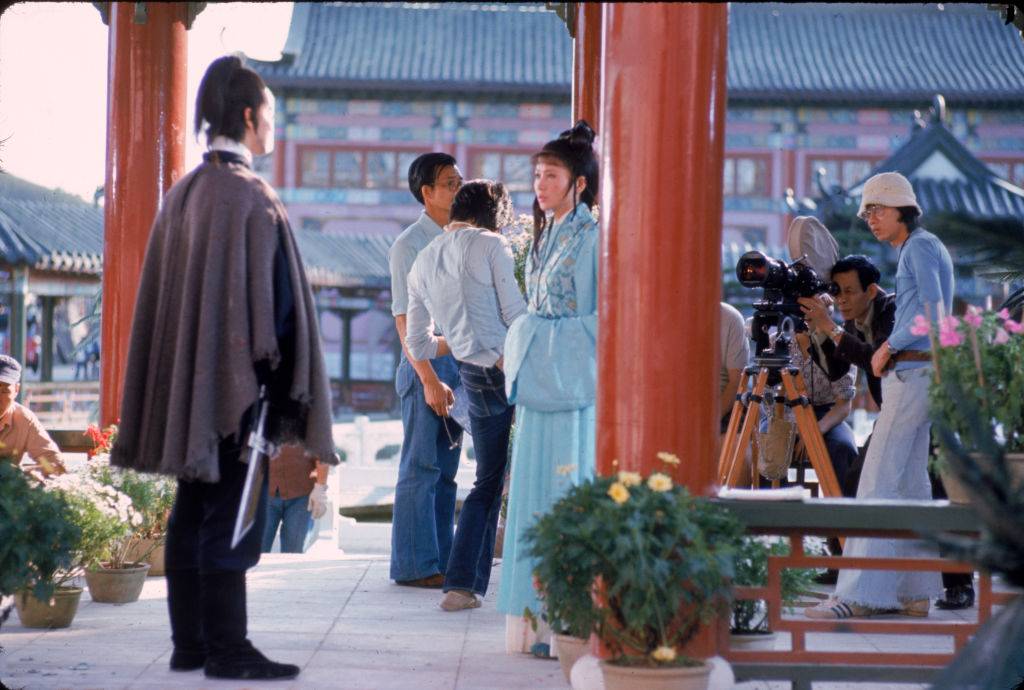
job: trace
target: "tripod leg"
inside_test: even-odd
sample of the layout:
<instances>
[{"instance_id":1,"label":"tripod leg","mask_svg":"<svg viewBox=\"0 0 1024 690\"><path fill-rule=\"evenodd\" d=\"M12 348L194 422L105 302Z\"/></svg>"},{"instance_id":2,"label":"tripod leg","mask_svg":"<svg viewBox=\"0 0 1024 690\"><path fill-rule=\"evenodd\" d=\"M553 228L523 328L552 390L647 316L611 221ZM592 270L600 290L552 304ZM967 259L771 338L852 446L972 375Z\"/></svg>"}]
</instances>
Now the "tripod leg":
<instances>
[{"instance_id":1,"label":"tripod leg","mask_svg":"<svg viewBox=\"0 0 1024 690\"><path fill-rule=\"evenodd\" d=\"M760 406L767 383L768 373L768 368L761 368L750 396L739 439L729 462L725 485L731 487L737 487L741 466L745 463L745 450L749 447L754 427L760 416Z\"/></svg>"},{"instance_id":2,"label":"tripod leg","mask_svg":"<svg viewBox=\"0 0 1024 690\"><path fill-rule=\"evenodd\" d=\"M800 400L800 404L793 407L799 432L807 450L809 459L817 475L822 494L831 497L841 497L841 492L823 439L815 417L809 405L801 373L796 369L794 377L793 370L783 370L781 374L785 392L789 400Z\"/></svg>"},{"instance_id":3,"label":"tripod leg","mask_svg":"<svg viewBox=\"0 0 1024 690\"><path fill-rule=\"evenodd\" d=\"M720 454L718 466L719 485L724 485L727 477L728 469L728 463L734 453L737 442L737 434L744 411L744 406L741 400L743 394L746 393L750 378L750 372L744 369L741 376L734 403L730 414L730 418Z\"/></svg>"}]
</instances>

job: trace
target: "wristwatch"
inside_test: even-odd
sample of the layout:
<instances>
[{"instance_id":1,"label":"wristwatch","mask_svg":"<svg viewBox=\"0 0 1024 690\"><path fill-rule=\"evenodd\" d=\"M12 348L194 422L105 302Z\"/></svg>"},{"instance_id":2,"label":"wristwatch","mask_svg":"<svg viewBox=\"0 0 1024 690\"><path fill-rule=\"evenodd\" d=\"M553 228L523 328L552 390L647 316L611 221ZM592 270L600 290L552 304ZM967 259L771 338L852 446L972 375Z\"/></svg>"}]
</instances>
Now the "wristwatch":
<instances>
[{"instance_id":1,"label":"wristwatch","mask_svg":"<svg viewBox=\"0 0 1024 690\"><path fill-rule=\"evenodd\" d=\"M839 325L835 325L829 333L829 336L833 339L840 338L845 332L843 328Z\"/></svg>"}]
</instances>

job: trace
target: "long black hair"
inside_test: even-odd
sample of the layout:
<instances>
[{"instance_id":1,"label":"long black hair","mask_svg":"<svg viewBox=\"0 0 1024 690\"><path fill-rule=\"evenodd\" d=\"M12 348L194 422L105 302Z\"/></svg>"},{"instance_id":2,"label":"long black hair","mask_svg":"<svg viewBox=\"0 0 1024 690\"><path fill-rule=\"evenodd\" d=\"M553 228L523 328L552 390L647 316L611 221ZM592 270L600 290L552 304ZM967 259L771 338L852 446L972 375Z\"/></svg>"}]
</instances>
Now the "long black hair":
<instances>
[{"instance_id":1,"label":"long black hair","mask_svg":"<svg viewBox=\"0 0 1024 690\"><path fill-rule=\"evenodd\" d=\"M535 166L539 162L554 160L568 169L570 173L570 185L573 196L573 214L581 200L592 210L596 203L599 180L599 166L597 156L593 149L595 132L585 120L579 120L572 128L561 133L558 138L546 143L542 149L531 157L531 164ZM533 203L534 233L533 249L536 253L541 237L549 223L535 196ZM582 175L587 185L579 196L576 190L576 181Z\"/></svg>"},{"instance_id":2,"label":"long black hair","mask_svg":"<svg viewBox=\"0 0 1024 690\"><path fill-rule=\"evenodd\" d=\"M260 75L246 65L240 57L230 54L213 61L207 69L200 83L196 101L194 131L196 138L206 123L205 133L208 142L217 136L224 136L240 143L246 131L245 108L251 108L254 127L259 108L266 102L265 85Z\"/></svg>"}]
</instances>

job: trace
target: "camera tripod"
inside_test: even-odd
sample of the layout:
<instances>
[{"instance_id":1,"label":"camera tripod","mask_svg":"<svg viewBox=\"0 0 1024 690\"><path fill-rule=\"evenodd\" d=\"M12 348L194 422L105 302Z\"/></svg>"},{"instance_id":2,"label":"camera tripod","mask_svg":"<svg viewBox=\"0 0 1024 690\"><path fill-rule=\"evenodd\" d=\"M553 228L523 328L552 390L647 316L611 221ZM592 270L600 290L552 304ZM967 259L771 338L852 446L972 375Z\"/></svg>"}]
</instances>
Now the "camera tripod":
<instances>
[{"instance_id":1,"label":"camera tripod","mask_svg":"<svg viewBox=\"0 0 1024 690\"><path fill-rule=\"evenodd\" d=\"M840 498L842 494L832 467L826 447L808 398L802 374L798 368L790 366L788 356L755 357L755 364L743 371L720 456L718 477L719 485L733 488L738 485L746 449L750 446L754 430L761 418L761 404L769 387L775 390L775 404L777 409L784 405L793 409L798 430L819 483L822 495ZM752 484L755 489L759 483L758 454L752 453ZM752 391L746 395L747 387L753 374L757 375Z\"/></svg>"}]
</instances>

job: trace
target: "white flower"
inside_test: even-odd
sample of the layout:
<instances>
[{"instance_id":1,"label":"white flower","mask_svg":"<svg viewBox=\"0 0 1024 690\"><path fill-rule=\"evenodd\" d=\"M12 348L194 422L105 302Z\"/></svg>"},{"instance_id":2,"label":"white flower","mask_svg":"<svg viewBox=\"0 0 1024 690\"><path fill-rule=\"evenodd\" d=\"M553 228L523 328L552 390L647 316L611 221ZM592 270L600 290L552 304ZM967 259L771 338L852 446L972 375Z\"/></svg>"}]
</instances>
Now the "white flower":
<instances>
[{"instance_id":1,"label":"white flower","mask_svg":"<svg viewBox=\"0 0 1024 690\"><path fill-rule=\"evenodd\" d=\"M659 473L652 473L648 479L647 485L651 490L659 492L665 492L671 490L673 485L671 478L665 474Z\"/></svg>"},{"instance_id":2,"label":"white flower","mask_svg":"<svg viewBox=\"0 0 1024 690\"><path fill-rule=\"evenodd\" d=\"M617 475L618 481L627 487L633 486L637 486L642 483L642 478L639 472L620 471Z\"/></svg>"}]
</instances>

